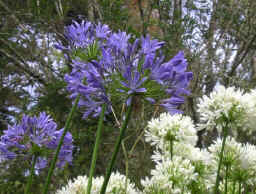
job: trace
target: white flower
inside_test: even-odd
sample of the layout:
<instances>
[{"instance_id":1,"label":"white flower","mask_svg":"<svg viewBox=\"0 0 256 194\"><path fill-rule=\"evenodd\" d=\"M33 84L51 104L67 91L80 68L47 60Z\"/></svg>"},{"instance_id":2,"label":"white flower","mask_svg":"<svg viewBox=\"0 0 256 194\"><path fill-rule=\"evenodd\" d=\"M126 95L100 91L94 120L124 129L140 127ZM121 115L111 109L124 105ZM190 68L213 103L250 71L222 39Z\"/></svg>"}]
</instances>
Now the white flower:
<instances>
[{"instance_id":1,"label":"white flower","mask_svg":"<svg viewBox=\"0 0 256 194\"><path fill-rule=\"evenodd\" d=\"M153 145L163 150L166 149L170 149L170 143L173 139L174 141L172 142L181 142L185 144L194 145L192 146L196 145L197 140L198 138L196 132L197 132L192 121L190 117L184 116L180 114L171 115L168 113L162 113L159 118L152 119L148 124L147 128L145 132L145 137L146 141L151 143L151 145Z\"/></svg>"},{"instance_id":2,"label":"white flower","mask_svg":"<svg viewBox=\"0 0 256 194\"><path fill-rule=\"evenodd\" d=\"M82 194L86 193L88 178L87 176L79 176L73 181L69 181L68 184L61 189L56 192L56 194ZM126 177L118 172L114 173L112 173L107 187L106 194L125 194ZM104 180L104 176L93 178L92 185L91 194L99 194ZM127 180L127 188L126 193L129 194L138 194L140 193L136 188L135 190L135 186L128 178Z\"/></svg>"},{"instance_id":3,"label":"white flower","mask_svg":"<svg viewBox=\"0 0 256 194\"><path fill-rule=\"evenodd\" d=\"M251 117L252 110L252 106L248 99L248 95L244 95L242 90L237 89L237 90L233 87L226 88L223 86L218 86L215 91L212 92L209 97L204 95L199 101L198 107L198 111L200 115L200 121L199 128L205 128L208 130L212 130L215 126L220 132L225 121L223 120L227 120L233 124L232 127L237 126L235 127L240 127L244 130L252 127L251 122L248 121Z\"/></svg>"},{"instance_id":4,"label":"white flower","mask_svg":"<svg viewBox=\"0 0 256 194\"><path fill-rule=\"evenodd\" d=\"M188 149L182 153L180 154L182 154L188 159L193 162L200 162L206 165L208 165L210 162L210 154L206 149L202 149L195 147L189 146L189 149ZM184 145L183 147L185 147Z\"/></svg>"},{"instance_id":5,"label":"white flower","mask_svg":"<svg viewBox=\"0 0 256 194\"><path fill-rule=\"evenodd\" d=\"M176 152L174 152L174 156L172 157L181 157L186 160L189 160L194 167L194 173L197 174L197 178L195 182L193 184L193 189L197 188L197 192L199 190L203 193L207 191L211 188L212 188L212 182L214 181L208 180L212 178L211 175L212 172L209 165L210 165L210 153L205 149L200 149L196 147L189 145L181 143L175 143L175 148ZM167 160L171 158L171 156L170 152L168 152L160 150L155 150L152 156L152 160L157 163Z\"/></svg>"},{"instance_id":6,"label":"white flower","mask_svg":"<svg viewBox=\"0 0 256 194\"><path fill-rule=\"evenodd\" d=\"M239 190L239 185L238 183L234 185L234 182L228 182L227 185L227 192L228 194L231 193L240 193L238 192ZM221 181L219 187L220 193L225 193L225 181ZM244 188L245 187L241 187L241 193L245 193Z\"/></svg>"},{"instance_id":7,"label":"white flower","mask_svg":"<svg viewBox=\"0 0 256 194\"><path fill-rule=\"evenodd\" d=\"M223 155L223 157L222 161L225 166L225 164L230 165L234 165L237 161L241 153L242 144L237 142L236 141L235 139L229 136L226 139ZM217 168L221 151L222 143L223 139L219 138L208 148L211 154L212 165L216 167Z\"/></svg>"},{"instance_id":8,"label":"white flower","mask_svg":"<svg viewBox=\"0 0 256 194\"><path fill-rule=\"evenodd\" d=\"M73 181L69 180L67 185L63 187L59 190L55 193L57 194L84 194L82 193L86 191L86 189L88 181L88 180L87 176L79 176ZM95 194L100 191L98 185L101 185L103 181L102 178L95 178L94 180L93 178L92 190L91 194Z\"/></svg>"},{"instance_id":9,"label":"white flower","mask_svg":"<svg viewBox=\"0 0 256 194\"><path fill-rule=\"evenodd\" d=\"M188 187L192 182L192 181L196 181L198 175L194 172L194 167L189 160L177 156L171 160L167 158L157 163L155 169L151 170L151 173L152 177L141 181L142 184L144 188L143 193L147 194L156 193L164 193L168 194L175 193L191 193Z\"/></svg>"},{"instance_id":10,"label":"white flower","mask_svg":"<svg viewBox=\"0 0 256 194\"><path fill-rule=\"evenodd\" d=\"M175 142L173 146L174 146L174 151L173 153L174 157L177 156L183 157L184 159L188 159L192 162L201 162L207 165L208 164L210 163L210 154L206 149L202 149L192 146L193 145L183 143ZM154 162L158 162L162 160L164 159L162 158L171 158L171 154L169 151L159 150L159 149L155 151L151 157Z\"/></svg>"},{"instance_id":11,"label":"white flower","mask_svg":"<svg viewBox=\"0 0 256 194\"><path fill-rule=\"evenodd\" d=\"M108 184L107 190L106 193L109 194L117 194L115 193L122 194L137 194L139 193L137 189L135 189L135 184L133 183L131 183L130 179L126 178L127 177L123 175L118 172L114 173L112 173L110 180ZM125 193L125 184L127 180L127 189Z\"/></svg>"},{"instance_id":12,"label":"white flower","mask_svg":"<svg viewBox=\"0 0 256 194\"><path fill-rule=\"evenodd\" d=\"M241 162L241 168L248 170L253 169L253 168L256 169L256 148L255 146L248 143L244 144L241 150L241 153L239 159Z\"/></svg>"},{"instance_id":13,"label":"white flower","mask_svg":"<svg viewBox=\"0 0 256 194\"><path fill-rule=\"evenodd\" d=\"M229 178L233 181L241 181L241 180L247 183L247 185L256 185L255 183L256 165L256 148L254 145L246 144L242 144L238 142L235 141L235 139L228 136L225 145L223 155L223 160L221 169L220 173L222 177L225 177L225 172L227 165L229 169ZM211 165L214 173L214 171L216 172L218 166L220 153L221 151L222 139L217 139L214 144L209 147L209 151L211 152L211 157L212 161Z\"/></svg>"},{"instance_id":14,"label":"white flower","mask_svg":"<svg viewBox=\"0 0 256 194\"><path fill-rule=\"evenodd\" d=\"M245 97L245 99L249 105L248 113L249 112L251 113L248 116L248 121L250 126L254 126L255 129L256 123L256 89L251 90L249 93L246 93L244 99Z\"/></svg>"}]
</instances>

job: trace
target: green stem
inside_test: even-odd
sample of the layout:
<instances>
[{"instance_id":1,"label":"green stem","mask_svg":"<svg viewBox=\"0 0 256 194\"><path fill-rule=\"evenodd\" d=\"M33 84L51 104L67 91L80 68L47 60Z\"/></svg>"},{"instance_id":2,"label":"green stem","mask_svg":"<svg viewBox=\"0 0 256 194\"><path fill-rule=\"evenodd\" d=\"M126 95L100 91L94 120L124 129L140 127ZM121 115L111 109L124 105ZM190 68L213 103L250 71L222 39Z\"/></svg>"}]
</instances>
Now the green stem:
<instances>
[{"instance_id":1,"label":"green stem","mask_svg":"<svg viewBox=\"0 0 256 194\"><path fill-rule=\"evenodd\" d=\"M25 194L28 194L29 192L30 186L31 186L34 174L35 164L36 164L37 156L35 155L32 162L32 166L31 166L29 179L27 185L26 184Z\"/></svg>"},{"instance_id":2,"label":"green stem","mask_svg":"<svg viewBox=\"0 0 256 194\"><path fill-rule=\"evenodd\" d=\"M234 181L233 184L233 189L232 194L235 194L236 186L236 181Z\"/></svg>"},{"instance_id":3,"label":"green stem","mask_svg":"<svg viewBox=\"0 0 256 194\"><path fill-rule=\"evenodd\" d=\"M171 161L173 158L173 137L170 141L170 149L171 157Z\"/></svg>"},{"instance_id":4,"label":"green stem","mask_svg":"<svg viewBox=\"0 0 256 194\"><path fill-rule=\"evenodd\" d=\"M104 118L104 114L106 109L106 104L104 104L103 103L102 108L99 121L98 124L97 132L96 135L96 139L94 147L92 159L91 164L89 175L88 183L87 188L87 194L90 194L91 192L92 183L92 179L94 174L96 163L98 150L101 136L102 132L102 126Z\"/></svg>"},{"instance_id":5,"label":"green stem","mask_svg":"<svg viewBox=\"0 0 256 194\"><path fill-rule=\"evenodd\" d=\"M108 182L111 175L112 170L118 153L119 151L121 142L125 133L125 131L127 127L128 123L130 119L130 117L132 110L133 99L131 99L131 104L128 108L128 111L126 112L125 119L123 123L120 131L120 135L119 135L114 148L114 151L111 158L111 162L110 162L105 175L103 184L101 188L100 194L105 194Z\"/></svg>"},{"instance_id":6,"label":"green stem","mask_svg":"<svg viewBox=\"0 0 256 194\"><path fill-rule=\"evenodd\" d=\"M239 181L239 194L241 194L241 181Z\"/></svg>"},{"instance_id":7,"label":"green stem","mask_svg":"<svg viewBox=\"0 0 256 194\"><path fill-rule=\"evenodd\" d=\"M129 161L126 149L125 150L124 139L121 144L122 144L122 146L125 158L125 177L126 175L125 184L125 190L124 194L128 193L127 192L128 183L128 179L129 165Z\"/></svg>"},{"instance_id":8,"label":"green stem","mask_svg":"<svg viewBox=\"0 0 256 194\"><path fill-rule=\"evenodd\" d=\"M49 169L47 177L43 192L43 194L47 194L49 185L51 178L52 175L55 168L57 159L58 159L58 155L59 153L64 140L64 138L71 124L72 119L75 112L77 108L78 103L80 98L80 95L78 95L75 100L75 102L72 107L71 111L69 113L67 120L65 124L64 130L61 137L59 142L53 159L51 163L50 170Z\"/></svg>"},{"instance_id":9,"label":"green stem","mask_svg":"<svg viewBox=\"0 0 256 194\"><path fill-rule=\"evenodd\" d=\"M220 161L219 159L217 174L215 186L215 192L213 193L218 194L218 189L220 181L220 171L222 163L224 150L226 140L227 136L227 124L228 126L227 121L223 129L224 135L222 143L221 151L220 156Z\"/></svg>"},{"instance_id":10,"label":"green stem","mask_svg":"<svg viewBox=\"0 0 256 194\"><path fill-rule=\"evenodd\" d=\"M226 165L225 178L225 192L223 193L227 194L227 190L228 180L228 173L229 165Z\"/></svg>"}]
</instances>

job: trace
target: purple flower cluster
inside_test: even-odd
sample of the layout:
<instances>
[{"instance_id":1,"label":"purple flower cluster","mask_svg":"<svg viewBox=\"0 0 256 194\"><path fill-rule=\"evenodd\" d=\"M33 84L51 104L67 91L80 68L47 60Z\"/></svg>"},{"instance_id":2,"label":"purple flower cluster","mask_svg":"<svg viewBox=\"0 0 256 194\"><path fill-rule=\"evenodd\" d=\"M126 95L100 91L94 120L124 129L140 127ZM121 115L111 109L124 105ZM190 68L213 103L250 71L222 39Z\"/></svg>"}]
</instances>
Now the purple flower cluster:
<instances>
[{"instance_id":1,"label":"purple flower cluster","mask_svg":"<svg viewBox=\"0 0 256 194\"><path fill-rule=\"evenodd\" d=\"M88 48L88 46L92 45L97 40L103 40L107 38L111 31L107 25L103 25L99 23L98 25L95 25L90 22L87 22L83 21L79 24L75 20L72 25L65 27L64 34L66 38L68 41L68 45L65 46L61 44L56 45L56 47L62 50L66 50L70 51L73 49L79 49L84 48L84 49Z\"/></svg>"},{"instance_id":2,"label":"purple flower cluster","mask_svg":"<svg viewBox=\"0 0 256 194\"><path fill-rule=\"evenodd\" d=\"M189 83L193 76L192 72L186 72L187 67L187 63L182 50L172 59L164 63L164 57L160 50L164 43L157 40L151 40L149 36L144 37L131 41L132 35L120 31L116 33L111 31L107 25L93 25L92 23L83 21L81 24L75 23L65 29L65 35L69 43L69 48L80 49L85 47L89 48L93 45L97 44L98 56L96 60L85 59L79 54L73 58L72 65L72 72L66 75L65 79L68 85L67 87L73 100L79 94L81 95L79 106L85 109L84 119L91 115L95 117L99 115L103 103L108 104L107 113L111 111L111 100L117 93L124 98L129 105L132 95L140 95L146 100L152 103L156 103L164 107L170 114L180 113L179 106L184 103L184 95L189 95L188 87ZM166 99L154 98L161 93L169 97ZM61 45L56 46L62 50L65 48ZM152 90L152 87L158 88L161 91ZM79 52L87 52L91 49L86 49Z\"/></svg>"},{"instance_id":3,"label":"purple flower cluster","mask_svg":"<svg viewBox=\"0 0 256 194\"><path fill-rule=\"evenodd\" d=\"M2 159L6 160L10 159L14 159L18 156L21 156L27 159L33 157L37 157L36 165L35 168L39 170L45 168L47 165L47 160L52 158L52 155L57 147L58 144L63 131L63 129L57 131L57 124L47 115L43 111L37 118L36 116L32 117L24 115L20 123L12 126L8 126L8 128L0 138L0 154L3 158ZM65 162L72 163L72 152L73 146L72 141L72 135L68 132L64 139L64 143L60 151L59 157L57 163L58 167L62 167L67 163Z\"/></svg>"}]
</instances>

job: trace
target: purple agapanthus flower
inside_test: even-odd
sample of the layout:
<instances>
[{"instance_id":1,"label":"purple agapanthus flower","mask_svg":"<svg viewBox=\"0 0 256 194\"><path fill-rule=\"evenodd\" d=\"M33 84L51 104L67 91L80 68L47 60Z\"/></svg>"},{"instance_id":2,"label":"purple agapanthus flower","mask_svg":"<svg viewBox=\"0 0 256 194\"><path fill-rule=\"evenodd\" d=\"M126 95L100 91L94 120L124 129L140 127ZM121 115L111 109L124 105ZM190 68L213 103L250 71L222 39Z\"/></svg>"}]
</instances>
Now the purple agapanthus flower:
<instances>
[{"instance_id":1,"label":"purple agapanthus flower","mask_svg":"<svg viewBox=\"0 0 256 194\"><path fill-rule=\"evenodd\" d=\"M67 45L63 45L62 43L57 44L54 46L58 49L72 52L73 49L85 49L94 44L96 40L102 43L108 38L111 33L111 31L108 26L109 25L98 23L97 25L90 23L92 22L87 22L83 21L80 23L73 21L73 24L70 25L65 27L64 31L64 35L68 43Z\"/></svg>"},{"instance_id":2,"label":"purple agapanthus flower","mask_svg":"<svg viewBox=\"0 0 256 194\"><path fill-rule=\"evenodd\" d=\"M106 91L105 86L108 81L103 78L105 73L101 71L103 69L96 61L93 63L88 63L83 65L83 68L79 68L75 65L73 65L73 71L69 74L65 75L65 80L68 84L67 88L71 93L71 98L74 99L80 93L80 99L78 105L80 108L84 110L83 118L87 118L90 114L91 116L96 117L100 114L101 110L101 105L105 103L106 104L110 105L110 101ZM110 110L110 106L107 106L106 115ZM76 64L76 62L73 63Z\"/></svg>"},{"instance_id":3,"label":"purple agapanthus flower","mask_svg":"<svg viewBox=\"0 0 256 194\"><path fill-rule=\"evenodd\" d=\"M151 54L155 54L155 52L163 46L164 42L159 42L158 40L154 39L155 40L150 39L150 36L148 35L144 38L145 37L141 37L141 50L143 54L147 55Z\"/></svg>"},{"instance_id":4,"label":"purple agapanthus flower","mask_svg":"<svg viewBox=\"0 0 256 194\"><path fill-rule=\"evenodd\" d=\"M47 115L43 111L38 117L34 116L33 117L24 115L20 123L12 126L8 126L8 130L4 130L4 134L0 138L0 151L2 156L7 160L11 159L15 159L18 155L26 158L31 158L37 156L36 169L41 169L46 167L48 162L47 161L51 160L52 155L57 147L61 135L64 129L57 130L57 124ZM58 167L63 167L67 162L70 163L72 162L72 151L73 147L72 140L72 135L68 132L64 139L64 143L60 151L60 156L57 162Z\"/></svg>"},{"instance_id":5,"label":"purple agapanthus flower","mask_svg":"<svg viewBox=\"0 0 256 194\"><path fill-rule=\"evenodd\" d=\"M67 88L73 100L79 93L81 97L78 106L84 109L84 119L91 115L95 117L100 114L102 104L107 104L107 110L106 114L111 111L111 101L113 92L119 92L121 96L125 99L127 104L130 104L131 95L139 95L151 103L156 103L164 107L170 114L180 113L179 106L184 103L184 95L189 95L188 85L193 76L192 72L187 72L187 62L182 51L181 51L173 58L167 62L164 62L165 57L161 54L161 49L165 42L160 42L156 39L152 40L149 35L131 41L131 35L121 31L116 33L111 31L106 25L94 25L90 23L82 22L81 24L75 23L67 28L65 32L70 44L82 45L90 47L88 40L84 37L88 30L92 40L97 43L99 56L94 60L85 61L84 59L78 60L73 60L72 65L72 72L66 75L65 79L68 85ZM154 98L161 93L169 97L165 99ZM85 35L81 37L80 32L77 37L75 33L82 30ZM162 91L153 91L155 93L152 95L152 87L155 87ZM86 28L90 25L90 31Z\"/></svg>"},{"instance_id":6,"label":"purple agapanthus flower","mask_svg":"<svg viewBox=\"0 0 256 194\"><path fill-rule=\"evenodd\" d=\"M99 23L100 24L96 25L95 29L96 35L97 38L102 39L106 39L111 32L111 30L109 29L108 25Z\"/></svg>"},{"instance_id":7,"label":"purple agapanthus flower","mask_svg":"<svg viewBox=\"0 0 256 194\"><path fill-rule=\"evenodd\" d=\"M130 70L133 68L129 67L125 69L127 70L126 71L123 76L125 78L125 82L123 81L120 82L122 85L123 86L128 89L127 93L128 95L141 93L145 93L147 91L146 88L140 86L148 79L146 77L140 78L141 74L137 71L133 72ZM127 101L127 104L130 105L130 103L131 97L129 97ZM122 90L122 89L118 91L124 92L126 91Z\"/></svg>"},{"instance_id":8,"label":"purple agapanthus flower","mask_svg":"<svg viewBox=\"0 0 256 194\"><path fill-rule=\"evenodd\" d=\"M91 31L91 26L93 25L89 22L84 22L83 20L81 24L80 24L75 21L74 20L73 24L65 28L65 35L66 37L71 43L74 47L85 48L89 45L93 43L94 39L94 37Z\"/></svg>"},{"instance_id":9,"label":"purple agapanthus flower","mask_svg":"<svg viewBox=\"0 0 256 194\"><path fill-rule=\"evenodd\" d=\"M126 53L127 51L128 44L128 40L129 40L131 36L125 32L123 32L119 31L118 33L114 33L109 37L108 42L108 46L109 46L115 49L118 53L121 52Z\"/></svg>"},{"instance_id":10,"label":"purple agapanthus flower","mask_svg":"<svg viewBox=\"0 0 256 194\"><path fill-rule=\"evenodd\" d=\"M167 94L171 96L169 97L171 98L162 100L162 101L161 105L167 109L169 113L173 114L176 113L181 113L181 111L177 109L179 106L183 104L185 100L183 96L181 95L189 95L190 93L188 89L187 89L190 82L193 77L193 76L192 72L186 72L187 66L188 65L186 59L184 58L184 54L181 50L176 56L172 58L169 62L161 64L162 63L157 63L153 68L152 66L152 71L151 78L161 85L163 85Z\"/></svg>"}]
</instances>

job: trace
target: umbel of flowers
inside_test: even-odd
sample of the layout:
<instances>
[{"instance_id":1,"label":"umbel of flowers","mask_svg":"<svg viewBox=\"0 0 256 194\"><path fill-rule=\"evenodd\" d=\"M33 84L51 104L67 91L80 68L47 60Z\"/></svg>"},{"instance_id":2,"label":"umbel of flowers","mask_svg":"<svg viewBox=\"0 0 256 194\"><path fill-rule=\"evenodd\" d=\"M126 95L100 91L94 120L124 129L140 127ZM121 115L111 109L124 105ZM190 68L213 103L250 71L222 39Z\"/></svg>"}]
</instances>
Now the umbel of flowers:
<instances>
[{"instance_id":1,"label":"umbel of flowers","mask_svg":"<svg viewBox=\"0 0 256 194\"><path fill-rule=\"evenodd\" d=\"M223 128L223 123L227 121L231 126L233 130L229 131L235 136L237 136L238 129L251 133L254 130L252 120L255 115L255 100L251 100L252 96L250 93L246 94L241 90L237 89L237 90L233 87L226 88L220 85L216 87L216 90L211 93L209 97L204 95L199 101L198 107L198 111L200 115L200 122L199 127L209 130L217 129L220 134Z\"/></svg>"},{"instance_id":2,"label":"umbel of flowers","mask_svg":"<svg viewBox=\"0 0 256 194\"><path fill-rule=\"evenodd\" d=\"M81 109L84 109L84 119L91 115L95 117L100 115L102 104L107 104L107 110L105 114L111 112L111 102L117 95L120 102L126 99L128 106L131 102L132 95L140 95L143 99L152 103L159 104L172 114L180 112L177 108L184 103L184 94L190 94L187 89L189 82L192 78L192 72L186 72L187 64L186 60L182 51L177 54L174 58L164 63L164 56L159 52L164 43L156 40L151 40L149 36L132 41L132 35L120 31L116 33L111 31L107 25L95 25L89 22L83 22L79 24L76 22L66 28L65 35L69 43L66 47L59 45L56 47L70 53L72 60L72 72L66 75L65 79L68 85L67 88L71 93L72 100L79 94L81 95L78 105ZM159 99L160 94L166 94L170 97L166 99Z\"/></svg>"},{"instance_id":3,"label":"umbel of flowers","mask_svg":"<svg viewBox=\"0 0 256 194\"><path fill-rule=\"evenodd\" d=\"M181 157L177 156L172 159L170 158L166 158L161 161L162 162L157 162L155 169L151 170L151 175L153 176L149 179L147 178L144 180L142 180L142 184L144 187L143 193L148 194L156 193L175 194L186 193L191 193L189 189L189 187L192 183L192 182L197 180L198 175L195 171L194 167L188 159L185 159Z\"/></svg>"},{"instance_id":4,"label":"umbel of flowers","mask_svg":"<svg viewBox=\"0 0 256 194\"><path fill-rule=\"evenodd\" d=\"M159 149L164 152L168 152L172 155L175 150L175 154L177 154L177 149L174 150L173 147L176 147L182 144L181 147L191 146L195 146L197 141L197 136L195 127L190 117L184 116L180 114L171 115L167 113L164 113L160 114L159 118L153 119L148 123L148 126L145 132L146 141L151 143L149 144L154 145Z\"/></svg>"},{"instance_id":5,"label":"umbel of flowers","mask_svg":"<svg viewBox=\"0 0 256 194\"><path fill-rule=\"evenodd\" d=\"M42 169L46 167L49 159L49 155L48 154L52 155L51 150L55 150L59 142L60 137L64 129L57 130L57 124L47 115L43 112L38 116L32 116L24 115L20 123L16 124L12 126L8 126L8 128L1 137L0 141L1 147L1 153L5 160L11 159L15 159L16 157L21 156L26 160L30 160L36 157L35 161L35 169ZM72 136L69 132L65 135L64 142L58 160L57 165L59 168L63 167L67 162L70 163L72 162L72 152L73 146L72 141Z\"/></svg>"},{"instance_id":6,"label":"umbel of flowers","mask_svg":"<svg viewBox=\"0 0 256 194\"><path fill-rule=\"evenodd\" d=\"M153 118L148 124L145 134L145 140L156 147L151 159L156 163L156 167L151 172L152 178L147 177L141 181L144 188L143 193L202 193L206 192L209 185L205 178L208 178L208 173L207 169L209 162L209 152L206 150L201 150L195 147L197 140L197 130L190 117L179 114L171 115L168 113L163 113L157 118Z\"/></svg>"},{"instance_id":7,"label":"umbel of flowers","mask_svg":"<svg viewBox=\"0 0 256 194\"><path fill-rule=\"evenodd\" d=\"M4 130L4 134L0 137L0 153L3 160L13 160L18 157L22 157L24 160L31 161L30 179L25 192L28 192L32 179L35 170L40 170L48 166L48 161L53 156L55 149L56 149L64 129L57 130L57 124L47 115L43 112L38 116L32 116L24 115L20 123L16 124L12 126L8 126L8 130ZM62 147L58 158L57 165L60 169L67 163L72 163L72 152L73 146L72 141L72 135L69 133L67 133L64 138L63 146Z\"/></svg>"},{"instance_id":8,"label":"umbel of flowers","mask_svg":"<svg viewBox=\"0 0 256 194\"><path fill-rule=\"evenodd\" d=\"M225 189L225 184L227 188L229 184L237 185L232 188L237 190L237 192L242 189L249 192L248 188L255 188L256 174L256 158L255 160L256 152L256 147L247 143L245 144L238 143L234 138L228 136L226 142L224 149L223 154L222 164L223 166L220 171L220 176L224 178L221 183L224 191ZM218 139L208 148L211 153L211 169L213 172L217 172L217 167L220 159L220 155L222 144L222 139ZM230 190L231 192L231 187Z\"/></svg>"}]
</instances>

